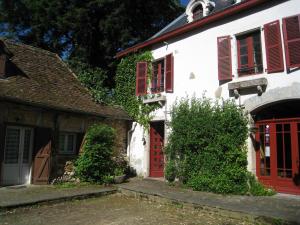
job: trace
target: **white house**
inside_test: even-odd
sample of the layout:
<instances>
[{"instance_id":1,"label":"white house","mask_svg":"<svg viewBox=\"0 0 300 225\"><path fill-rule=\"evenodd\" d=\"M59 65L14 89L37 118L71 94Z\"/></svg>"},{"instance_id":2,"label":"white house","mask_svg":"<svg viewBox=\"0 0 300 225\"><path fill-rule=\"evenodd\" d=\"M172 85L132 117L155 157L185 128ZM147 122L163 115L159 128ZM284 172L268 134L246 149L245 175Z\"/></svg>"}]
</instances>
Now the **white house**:
<instances>
[{"instance_id":1,"label":"white house","mask_svg":"<svg viewBox=\"0 0 300 225\"><path fill-rule=\"evenodd\" d=\"M146 84L146 63L137 63L137 95L156 94L154 98L144 100L146 105L154 101L160 102L162 106L160 110L155 111L149 134L139 125L134 125L131 131L131 137L128 150L131 165L135 168L138 174L145 177L164 177L164 157L160 147L167 143L168 131L167 124L170 119L170 108L179 97L194 96L201 97L204 91L207 97L216 98L232 98L249 113L250 127L253 131L249 138L248 145L248 169L254 173L264 183L272 186L280 192L300 194L299 178L300 132L300 0L247 0L243 1L223 0L190 0L185 13L180 16L158 33L146 41L118 53L117 58L144 48L151 49L155 60L152 64L154 73L150 88ZM259 147L253 147L260 143Z\"/></svg>"}]
</instances>

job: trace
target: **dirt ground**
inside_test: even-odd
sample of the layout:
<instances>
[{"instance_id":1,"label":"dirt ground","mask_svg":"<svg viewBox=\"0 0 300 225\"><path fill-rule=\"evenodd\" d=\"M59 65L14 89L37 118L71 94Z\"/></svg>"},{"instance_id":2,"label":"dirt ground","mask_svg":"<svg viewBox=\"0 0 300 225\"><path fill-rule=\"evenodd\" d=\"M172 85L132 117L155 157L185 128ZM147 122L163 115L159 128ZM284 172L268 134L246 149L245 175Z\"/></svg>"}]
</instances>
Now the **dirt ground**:
<instances>
[{"instance_id":1,"label":"dirt ground","mask_svg":"<svg viewBox=\"0 0 300 225\"><path fill-rule=\"evenodd\" d=\"M219 213L211 212L201 209L183 208L182 205L164 205L157 203L121 196L117 194L98 198L74 201L47 205L42 205L29 208L18 209L11 211L0 213L0 224L3 225L74 225L118 225L124 224L129 225L165 225L170 224L174 225L178 224L182 225L187 224L191 225L198 224L231 225L235 225L242 224L247 225L258 224L244 219L234 219Z\"/></svg>"}]
</instances>

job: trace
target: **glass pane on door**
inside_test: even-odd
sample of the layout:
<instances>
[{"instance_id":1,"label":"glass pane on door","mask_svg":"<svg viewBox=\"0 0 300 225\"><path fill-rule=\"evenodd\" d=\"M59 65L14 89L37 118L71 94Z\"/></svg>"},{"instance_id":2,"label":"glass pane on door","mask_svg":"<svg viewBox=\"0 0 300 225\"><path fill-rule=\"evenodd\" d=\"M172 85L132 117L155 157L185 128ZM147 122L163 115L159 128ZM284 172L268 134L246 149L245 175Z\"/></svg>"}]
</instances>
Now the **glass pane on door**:
<instances>
[{"instance_id":1,"label":"glass pane on door","mask_svg":"<svg viewBox=\"0 0 300 225\"><path fill-rule=\"evenodd\" d=\"M6 132L5 149L5 158L4 163L7 164L16 164L18 163L19 155L20 135L20 129L14 128L8 128Z\"/></svg>"},{"instance_id":2,"label":"glass pane on door","mask_svg":"<svg viewBox=\"0 0 300 225\"><path fill-rule=\"evenodd\" d=\"M23 163L27 164L28 163L29 163L30 152L31 136L31 131L30 129L26 129L24 135L24 142L23 159Z\"/></svg>"},{"instance_id":3,"label":"glass pane on door","mask_svg":"<svg viewBox=\"0 0 300 225\"><path fill-rule=\"evenodd\" d=\"M291 128L290 124L277 124L276 127L276 131L277 151L277 173L278 177L287 178L292 178L292 160L291 135Z\"/></svg>"},{"instance_id":4,"label":"glass pane on door","mask_svg":"<svg viewBox=\"0 0 300 225\"><path fill-rule=\"evenodd\" d=\"M260 141L260 175L263 176L270 176L271 174L271 165L270 158L271 154L270 147L270 126L268 125L261 125L260 127L259 125Z\"/></svg>"}]
</instances>

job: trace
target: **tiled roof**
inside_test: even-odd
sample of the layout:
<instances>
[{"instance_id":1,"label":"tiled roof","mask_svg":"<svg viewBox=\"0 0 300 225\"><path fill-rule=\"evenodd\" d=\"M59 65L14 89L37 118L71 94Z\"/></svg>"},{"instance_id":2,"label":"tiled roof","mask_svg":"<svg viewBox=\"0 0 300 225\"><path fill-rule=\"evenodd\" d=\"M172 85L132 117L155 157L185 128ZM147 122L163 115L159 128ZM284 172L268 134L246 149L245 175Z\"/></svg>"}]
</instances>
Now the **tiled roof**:
<instances>
[{"instance_id":1,"label":"tiled roof","mask_svg":"<svg viewBox=\"0 0 300 225\"><path fill-rule=\"evenodd\" d=\"M2 52L8 52L10 59L7 66L8 67L7 78L0 80L0 98L6 100L18 102L46 108L58 110L105 117L125 119L130 119L128 115L119 107L104 106L96 103L93 99L88 90L81 85L76 76L56 54L37 48L3 39L0 39L0 48L3 47Z\"/></svg>"},{"instance_id":2,"label":"tiled roof","mask_svg":"<svg viewBox=\"0 0 300 225\"><path fill-rule=\"evenodd\" d=\"M169 24L164 28L149 39L149 40L162 36L162 35L177 29L186 25L188 22L186 13L184 13L181 15ZM210 1L215 3L215 7L214 8L210 13L211 14L213 14L220 11L225 9L233 5L234 3L234 1L230 0L212 0Z\"/></svg>"}]
</instances>

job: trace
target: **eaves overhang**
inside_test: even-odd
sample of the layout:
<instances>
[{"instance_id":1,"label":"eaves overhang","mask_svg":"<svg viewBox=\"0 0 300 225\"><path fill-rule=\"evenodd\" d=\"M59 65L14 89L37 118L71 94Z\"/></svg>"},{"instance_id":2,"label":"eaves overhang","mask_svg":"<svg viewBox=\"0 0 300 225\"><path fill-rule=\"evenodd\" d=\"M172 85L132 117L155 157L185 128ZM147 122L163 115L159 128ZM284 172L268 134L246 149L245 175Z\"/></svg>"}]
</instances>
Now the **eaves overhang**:
<instances>
[{"instance_id":1,"label":"eaves overhang","mask_svg":"<svg viewBox=\"0 0 300 225\"><path fill-rule=\"evenodd\" d=\"M255 7L262 4L266 2L275 1L273 0L245 0L240 3L215 13L194 22L185 25L156 38L148 40L144 42L138 44L119 52L116 54L116 58L121 58L130 53L136 52L141 49L152 46L152 45L166 41L170 39L202 27L230 16L237 14Z\"/></svg>"}]
</instances>

